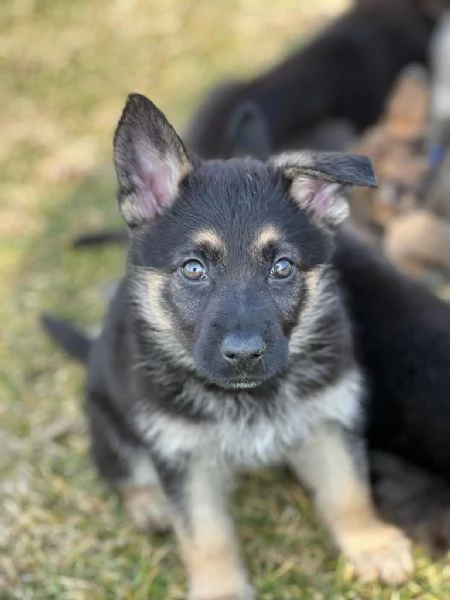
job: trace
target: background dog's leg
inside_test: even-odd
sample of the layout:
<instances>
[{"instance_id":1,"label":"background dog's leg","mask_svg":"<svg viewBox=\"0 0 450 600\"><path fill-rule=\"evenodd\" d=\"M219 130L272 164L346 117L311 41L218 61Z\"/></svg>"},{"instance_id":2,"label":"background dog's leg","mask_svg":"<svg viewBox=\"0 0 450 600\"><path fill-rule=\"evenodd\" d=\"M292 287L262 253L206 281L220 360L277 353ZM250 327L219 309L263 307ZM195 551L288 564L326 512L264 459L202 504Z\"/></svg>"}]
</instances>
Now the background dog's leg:
<instances>
[{"instance_id":1,"label":"background dog's leg","mask_svg":"<svg viewBox=\"0 0 450 600\"><path fill-rule=\"evenodd\" d=\"M319 428L305 443L289 456L290 465L309 489L313 492L317 506L340 548L352 562L357 573L363 580L372 580L378 577L389 583L395 583L403 581L412 568L409 543L398 530L380 521L376 515L371 501L369 485L367 479L365 451L361 440L352 439L337 423L330 423Z\"/></svg>"},{"instance_id":2,"label":"background dog's leg","mask_svg":"<svg viewBox=\"0 0 450 600\"><path fill-rule=\"evenodd\" d=\"M187 464L184 473L176 478L170 476L166 491L171 500L174 527L177 534L183 557L188 571L190 600L252 600L254 597L241 564L238 547L232 522L227 512L227 499L228 475L223 467L205 460L192 459ZM164 467L160 471L161 481L165 480Z\"/></svg>"}]
</instances>

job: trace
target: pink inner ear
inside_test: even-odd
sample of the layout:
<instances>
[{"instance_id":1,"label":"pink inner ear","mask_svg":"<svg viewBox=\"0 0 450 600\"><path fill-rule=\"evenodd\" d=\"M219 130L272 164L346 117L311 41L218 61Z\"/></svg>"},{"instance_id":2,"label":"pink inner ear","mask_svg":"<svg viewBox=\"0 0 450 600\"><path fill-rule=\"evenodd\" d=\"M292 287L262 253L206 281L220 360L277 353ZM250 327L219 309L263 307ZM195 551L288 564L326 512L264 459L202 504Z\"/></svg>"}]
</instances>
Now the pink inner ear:
<instances>
[{"instance_id":1,"label":"pink inner ear","mask_svg":"<svg viewBox=\"0 0 450 600\"><path fill-rule=\"evenodd\" d=\"M337 222L344 220L347 215L348 209L345 197L340 192L340 185L336 183L332 183L316 179L304 178L299 177L294 180L292 186L292 193L294 198L300 207L313 213L317 218Z\"/></svg>"},{"instance_id":2,"label":"pink inner ear","mask_svg":"<svg viewBox=\"0 0 450 600\"><path fill-rule=\"evenodd\" d=\"M138 163L136 172L131 177L132 182L136 186L137 194L137 198L136 209L141 219L152 219L164 209L172 204L176 197L181 168L178 158L174 155L162 155L154 148L145 144L139 144L136 154Z\"/></svg>"}]
</instances>

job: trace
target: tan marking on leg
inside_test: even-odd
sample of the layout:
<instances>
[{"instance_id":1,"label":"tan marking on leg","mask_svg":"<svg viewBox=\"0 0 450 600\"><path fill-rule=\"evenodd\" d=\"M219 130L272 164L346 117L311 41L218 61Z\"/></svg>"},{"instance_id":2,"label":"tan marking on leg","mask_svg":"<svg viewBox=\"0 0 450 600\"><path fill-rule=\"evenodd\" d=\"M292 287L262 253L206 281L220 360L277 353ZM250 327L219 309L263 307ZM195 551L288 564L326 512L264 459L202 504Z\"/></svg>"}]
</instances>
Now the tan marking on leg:
<instances>
[{"instance_id":1,"label":"tan marking on leg","mask_svg":"<svg viewBox=\"0 0 450 600\"><path fill-rule=\"evenodd\" d=\"M193 466L188 487L187 502L187 515L175 515L174 524L189 577L189 600L253 600L254 596L242 567L237 543L232 522L227 512L225 480L219 469L198 463Z\"/></svg>"},{"instance_id":2,"label":"tan marking on leg","mask_svg":"<svg viewBox=\"0 0 450 600\"><path fill-rule=\"evenodd\" d=\"M369 581L378 578L392 584L402 582L413 569L409 543L399 530L382 522L376 514L372 503L364 463L358 469L357 458L352 455L351 448L340 425L324 426L294 453L289 456L292 467L314 494L316 504L338 545L353 564L356 572L361 579ZM364 451L359 458L365 463Z\"/></svg>"},{"instance_id":3,"label":"tan marking on leg","mask_svg":"<svg viewBox=\"0 0 450 600\"><path fill-rule=\"evenodd\" d=\"M122 483L119 488L126 510L136 526L140 531L147 532L156 532L165 531L170 528L170 522L167 501L162 491L158 485L147 485L141 486L128 483Z\"/></svg>"},{"instance_id":4,"label":"tan marking on leg","mask_svg":"<svg viewBox=\"0 0 450 600\"><path fill-rule=\"evenodd\" d=\"M226 252L226 247L224 242L218 234L217 232L212 229L203 229L195 233L192 239L195 244L202 244L211 248L211 250L223 256Z\"/></svg>"},{"instance_id":5,"label":"tan marking on leg","mask_svg":"<svg viewBox=\"0 0 450 600\"><path fill-rule=\"evenodd\" d=\"M254 252L261 252L265 247L271 243L279 242L281 236L279 231L273 224L269 224L258 231L252 243L252 248Z\"/></svg>"}]
</instances>

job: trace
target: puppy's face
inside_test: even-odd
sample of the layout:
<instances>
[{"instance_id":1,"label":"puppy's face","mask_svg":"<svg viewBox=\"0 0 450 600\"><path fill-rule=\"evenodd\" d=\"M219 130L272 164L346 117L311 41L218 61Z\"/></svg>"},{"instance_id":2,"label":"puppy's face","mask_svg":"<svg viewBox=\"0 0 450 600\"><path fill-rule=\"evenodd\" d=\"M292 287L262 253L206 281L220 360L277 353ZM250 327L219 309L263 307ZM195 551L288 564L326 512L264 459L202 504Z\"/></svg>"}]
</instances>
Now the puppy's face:
<instances>
[{"instance_id":1,"label":"puppy's face","mask_svg":"<svg viewBox=\"0 0 450 600\"><path fill-rule=\"evenodd\" d=\"M146 98L131 96L115 137L116 164L119 180L119 199L123 214L132 229L130 248L130 277L135 281L138 305L153 333L152 338L161 342L168 359L186 364L208 381L227 389L255 387L281 373L287 364L290 334L303 317L304 308L315 294L324 267L331 258L331 230L346 214L347 207L341 183L355 183L355 178L371 185L374 180L368 162L358 157L301 154L282 156L266 165L256 161L240 160L199 162L189 157L181 142L159 111Z\"/></svg>"}]
</instances>

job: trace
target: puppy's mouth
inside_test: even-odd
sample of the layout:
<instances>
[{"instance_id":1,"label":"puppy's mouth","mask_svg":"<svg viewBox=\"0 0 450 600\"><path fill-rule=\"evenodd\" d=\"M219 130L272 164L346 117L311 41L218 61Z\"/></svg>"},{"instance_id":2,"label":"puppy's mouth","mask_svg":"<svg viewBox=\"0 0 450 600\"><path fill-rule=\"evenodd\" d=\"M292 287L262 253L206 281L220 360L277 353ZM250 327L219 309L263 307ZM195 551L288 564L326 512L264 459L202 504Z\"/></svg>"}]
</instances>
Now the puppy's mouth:
<instances>
[{"instance_id":1,"label":"puppy's mouth","mask_svg":"<svg viewBox=\"0 0 450 600\"><path fill-rule=\"evenodd\" d=\"M267 381L267 379L259 378L258 379L236 380L226 380L222 382L218 382L215 384L229 390L243 390L252 389L257 387L261 385Z\"/></svg>"},{"instance_id":2,"label":"puppy's mouth","mask_svg":"<svg viewBox=\"0 0 450 600\"><path fill-rule=\"evenodd\" d=\"M245 373L225 375L221 376L217 374L212 374L212 373L200 368L199 373L207 382L225 390L232 391L241 391L254 389L264 385L278 377L282 371L282 368L273 372L260 373Z\"/></svg>"}]
</instances>

